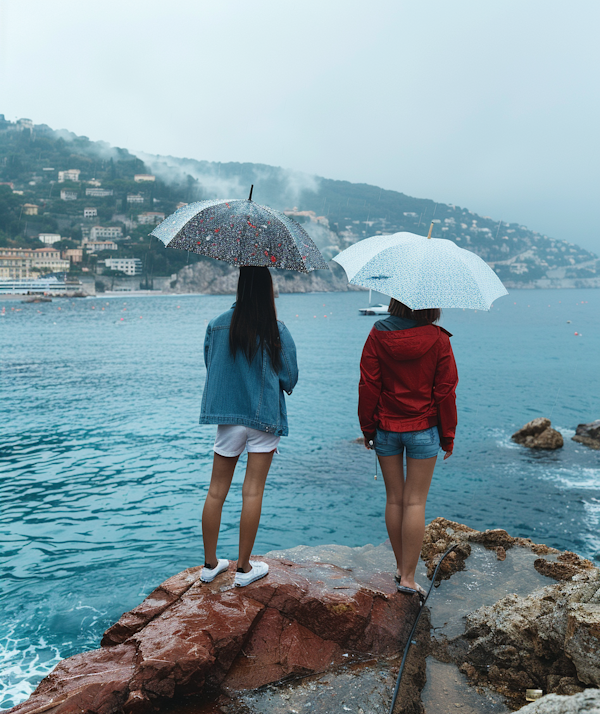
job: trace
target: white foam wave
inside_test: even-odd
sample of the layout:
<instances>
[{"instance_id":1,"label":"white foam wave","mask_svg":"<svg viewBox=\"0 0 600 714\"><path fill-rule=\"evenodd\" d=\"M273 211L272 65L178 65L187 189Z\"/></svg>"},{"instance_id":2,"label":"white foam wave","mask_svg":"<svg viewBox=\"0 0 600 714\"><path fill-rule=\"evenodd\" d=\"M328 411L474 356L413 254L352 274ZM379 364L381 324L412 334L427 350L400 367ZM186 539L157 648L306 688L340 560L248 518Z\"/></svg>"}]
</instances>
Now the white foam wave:
<instances>
[{"instance_id":1,"label":"white foam wave","mask_svg":"<svg viewBox=\"0 0 600 714\"><path fill-rule=\"evenodd\" d=\"M57 648L47 643L42 636L36 642L29 638L20 638L16 635L15 628L9 626L9 633L0 635L0 670L2 674L0 681L0 711L8 709L27 699L43 677L47 675L62 658Z\"/></svg>"}]
</instances>

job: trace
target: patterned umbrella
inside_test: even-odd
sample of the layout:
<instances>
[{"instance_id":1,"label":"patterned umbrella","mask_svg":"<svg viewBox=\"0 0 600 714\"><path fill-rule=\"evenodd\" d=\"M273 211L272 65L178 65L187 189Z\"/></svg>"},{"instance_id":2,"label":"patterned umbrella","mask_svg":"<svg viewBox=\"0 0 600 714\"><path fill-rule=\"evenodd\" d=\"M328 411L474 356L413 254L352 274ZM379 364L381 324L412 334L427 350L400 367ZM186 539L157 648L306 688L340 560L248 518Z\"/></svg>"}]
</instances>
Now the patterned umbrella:
<instances>
[{"instance_id":1,"label":"patterned umbrella","mask_svg":"<svg viewBox=\"0 0 600 714\"><path fill-rule=\"evenodd\" d=\"M344 268L350 282L381 292L402 302L412 309L445 308L464 308L488 310L495 299L508 293L494 271L475 253L460 248L450 240L430 238L431 230L428 237L402 232L386 236L377 236L365 239L351 246L333 258Z\"/></svg>"},{"instance_id":2,"label":"patterned umbrella","mask_svg":"<svg viewBox=\"0 0 600 714\"><path fill-rule=\"evenodd\" d=\"M264 266L291 270L306 273L319 269L330 269L323 257L304 229L297 223L282 213L265 206L254 203L251 199L252 189L248 200L207 200L193 203L180 208L152 231L151 235L157 237L168 247L190 251L223 261L235 266Z\"/></svg>"}]
</instances>

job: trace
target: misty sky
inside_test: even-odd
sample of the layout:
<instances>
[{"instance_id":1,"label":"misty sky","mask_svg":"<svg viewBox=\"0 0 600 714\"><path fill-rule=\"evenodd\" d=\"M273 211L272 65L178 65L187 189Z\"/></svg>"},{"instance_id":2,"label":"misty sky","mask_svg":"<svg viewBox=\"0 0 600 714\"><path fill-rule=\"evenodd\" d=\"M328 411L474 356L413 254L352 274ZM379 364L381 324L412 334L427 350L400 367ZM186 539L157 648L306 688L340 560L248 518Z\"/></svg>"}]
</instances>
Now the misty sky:
<instances>
[{"instance_id":1,"label":"misty sky","mask_svg":"<svg viewBox=\"0 0 600 714\"><path fill-rule=\"evenodd\" d=\"M24 117L133 150L220 161L248 161L278 165L331 178L370 183L416 196L463 206L494 219L522 223L534 230L577 243L600 254L600 232L597 210L600 181L599 125L600 3L596 0L484 0L374 0L359 2L352 0L217 0L118 0L96 3L73 0L0 0L0 110L9 120Z\"/></svg>"}]
</instances>

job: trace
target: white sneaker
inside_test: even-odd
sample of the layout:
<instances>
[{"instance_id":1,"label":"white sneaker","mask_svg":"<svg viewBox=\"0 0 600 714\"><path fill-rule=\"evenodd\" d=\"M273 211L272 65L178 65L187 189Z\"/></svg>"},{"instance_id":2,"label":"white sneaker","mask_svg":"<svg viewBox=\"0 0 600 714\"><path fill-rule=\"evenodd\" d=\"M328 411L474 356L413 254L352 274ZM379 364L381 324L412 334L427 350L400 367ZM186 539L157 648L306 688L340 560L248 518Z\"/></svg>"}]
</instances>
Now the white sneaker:
<instances>
[{"instance_id":1,"label":"white sneaker","mask_svg":"<svg viewBox=\"0 0 600 714\"><path fill-rule=\"evenodd\" d=\"M211 569L205 565L202 569L200 578L202 582L208 583L213 581L217 575L227 570L229 566L229 561L225 559L219 559L216 567Z\"/></svg>"},{"instance_id":2,"label":"white sneaker","mask_svg":"<svg viewBox=\"0 0 600 714\"><path fill-rule=\"evenodd\" d=\"M250 561L251 569L248 573L236 572L234 582L235 587L243 587L268 575L269 567L266 563L258 561Z\"/></svg>"}]
</instances>

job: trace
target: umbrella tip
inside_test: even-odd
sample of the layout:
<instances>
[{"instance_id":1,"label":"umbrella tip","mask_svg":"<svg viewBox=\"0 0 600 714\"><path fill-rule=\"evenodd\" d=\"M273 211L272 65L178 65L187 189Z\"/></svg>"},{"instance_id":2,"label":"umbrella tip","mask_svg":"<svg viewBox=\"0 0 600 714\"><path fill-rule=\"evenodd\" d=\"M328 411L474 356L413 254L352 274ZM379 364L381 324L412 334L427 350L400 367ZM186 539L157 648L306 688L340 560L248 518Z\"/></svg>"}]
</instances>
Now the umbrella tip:
<instances>
[{"instance_id":1,"label":"umbrella tip","mask_svg":"<svg viewBox=\"0 0 600 714\"><path fill-rule=\"evenodd\" d=\"M430 226L427 238L430 239L431 239L432 235L433 225L434 225L433 221L432 221Z\"/></svg>"},{"instance_id":2,"label":"umbrella tip","mask_svg":"<svg viewBox=\"0 0 600 714\"><path fill-rule=\"evenodd\" d=\"M249 199L247 200L251 201L252 200L253 186L254 185L251 185L250 193L249 195Z\"/></svg>"}]
</instances>

